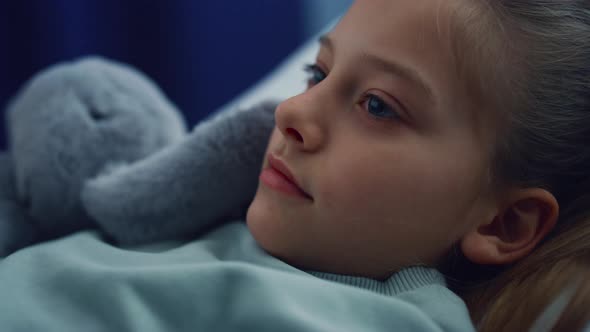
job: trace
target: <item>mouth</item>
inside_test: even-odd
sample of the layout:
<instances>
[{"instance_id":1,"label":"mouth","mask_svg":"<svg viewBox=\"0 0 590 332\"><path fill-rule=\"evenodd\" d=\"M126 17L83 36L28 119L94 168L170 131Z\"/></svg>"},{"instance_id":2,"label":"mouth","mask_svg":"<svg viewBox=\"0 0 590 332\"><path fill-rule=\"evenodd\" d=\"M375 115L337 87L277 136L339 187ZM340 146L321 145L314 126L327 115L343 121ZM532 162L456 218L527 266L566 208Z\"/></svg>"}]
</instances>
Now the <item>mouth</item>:
<instances>
[{"instance_id":1,"label":"mouth","mask_svg":"<svg viewBox=\"0 0 590 332\"><path fill-rule=\"evenodd\" d=\"M260 176L261 181L270 188L288 195L297 197L309 200L313 200L312 196L305 192L300 186L290 170L282 161L270 154L268 156L268 167L263 170Z\"/></svg>"}]
</instances>

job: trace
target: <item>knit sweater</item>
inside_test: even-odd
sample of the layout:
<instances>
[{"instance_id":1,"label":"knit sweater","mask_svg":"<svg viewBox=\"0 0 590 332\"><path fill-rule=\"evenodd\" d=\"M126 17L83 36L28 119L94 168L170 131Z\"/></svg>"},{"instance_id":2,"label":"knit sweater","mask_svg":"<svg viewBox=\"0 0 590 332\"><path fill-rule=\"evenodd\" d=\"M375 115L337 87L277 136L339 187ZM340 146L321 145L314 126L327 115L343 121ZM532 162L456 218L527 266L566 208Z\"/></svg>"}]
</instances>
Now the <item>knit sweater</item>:
<instances>
[{"instance_id":1,"label":"knit sweater","mask_svg":"<svg viewBox=\"0 0 590 332\"><path fill-rule=\"evenodd\" d=\"M311 331L474 331L465 303L445 287L444 277L434 269L417 266L404 269L384 281L326 273L303 271L270 256L258 246L242 221L223 225L191 242L170 242L135 248L118 248L107 243L99 233L91 231L80 232L65 238L23 249L0 262L0 324L2 331Z\"/></svg>"}]
</instances>

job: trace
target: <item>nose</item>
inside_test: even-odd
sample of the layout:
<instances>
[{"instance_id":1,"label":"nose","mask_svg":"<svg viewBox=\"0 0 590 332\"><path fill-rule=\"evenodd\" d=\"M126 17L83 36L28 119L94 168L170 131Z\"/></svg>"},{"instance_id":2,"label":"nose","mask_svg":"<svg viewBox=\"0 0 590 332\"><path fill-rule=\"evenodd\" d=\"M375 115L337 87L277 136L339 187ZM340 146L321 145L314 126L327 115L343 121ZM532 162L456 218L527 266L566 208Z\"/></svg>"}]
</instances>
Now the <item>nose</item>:
<instances>
[{"instance_id":1,"label":"nose","mask_svg":"<svg viewBox=\"0 0 590 332\"><path fill-rule=\"evenodd\" d=\"M326 134L326 129L323 121L321 103L312 96L309 90L301 94L286 100L277 107L275 114L275 121L278 128L287 141L287 144L292 146L301 151L311 152L320 149L324 143Z\"/></svg>"}]
</instances>

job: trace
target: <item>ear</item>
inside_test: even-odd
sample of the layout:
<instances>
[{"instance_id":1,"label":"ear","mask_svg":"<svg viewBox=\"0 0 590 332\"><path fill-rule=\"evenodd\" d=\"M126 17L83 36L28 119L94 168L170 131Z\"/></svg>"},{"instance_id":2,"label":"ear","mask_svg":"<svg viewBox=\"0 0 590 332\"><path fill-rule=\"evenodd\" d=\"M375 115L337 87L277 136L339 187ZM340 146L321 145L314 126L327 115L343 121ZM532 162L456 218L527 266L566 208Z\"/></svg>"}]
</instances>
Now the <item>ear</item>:
<instances>
[{"instance_id":1,"label":"ear","mask_svg":"<svg viewBox=\"0 0 590 332\"><path fill-rule=\"evenodd\" d=\"M539 188L528 188L524 189L514 189L507 195L508 199L500 203L497 214L490 220L481 224L475 229L465 235L461 241L461 248L465 256L474 263L484 265L501 265L515 262L529 254L536 246L553 228L557 220L559 212L559 206L554 196L546 190Z\"/></svg>"}]
</instances>

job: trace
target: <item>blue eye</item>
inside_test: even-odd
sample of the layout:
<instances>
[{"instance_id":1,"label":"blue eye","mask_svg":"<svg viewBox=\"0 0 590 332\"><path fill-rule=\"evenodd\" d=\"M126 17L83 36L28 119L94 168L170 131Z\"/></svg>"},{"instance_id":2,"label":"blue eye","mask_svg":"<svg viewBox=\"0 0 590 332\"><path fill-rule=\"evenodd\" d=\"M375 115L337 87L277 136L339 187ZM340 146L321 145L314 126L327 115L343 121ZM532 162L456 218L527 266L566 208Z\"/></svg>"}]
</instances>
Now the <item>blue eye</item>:
<instances>
[{"instance_id":1,"label":"blue eye","mask_svg":"<svg viewBox=\"0 0 590 332\"><path fill-rule=\"evenodd\" d=\"M319 83L324 80L327 76L318 65L312 64L305 66L304 70L309 74L308 83L311 86L315 85Z\"/></svg>"},{"instance_id":2,"label":"blue eye","mask_svg":"<svg viewBox=\"0 0 590 332\"><path fill-rule=\"evenodd\" d=\"M380 120L382 119L385 120L389 119L394 120L399 120L401 115L397 112L390 106L380 98L375 95L369 94L364 102L367 111L374 117Z\"/></svg>"}]
</instances>

